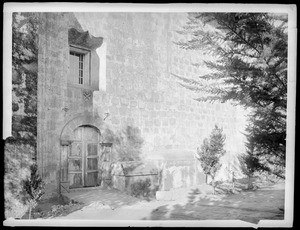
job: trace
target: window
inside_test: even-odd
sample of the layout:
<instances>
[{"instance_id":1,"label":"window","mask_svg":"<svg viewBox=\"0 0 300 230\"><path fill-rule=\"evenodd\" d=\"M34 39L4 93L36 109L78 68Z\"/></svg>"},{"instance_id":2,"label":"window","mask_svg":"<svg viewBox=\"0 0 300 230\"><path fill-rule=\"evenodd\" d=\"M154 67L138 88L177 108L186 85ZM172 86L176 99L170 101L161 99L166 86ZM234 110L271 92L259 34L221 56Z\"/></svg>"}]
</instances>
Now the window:
<instances>
[{"instance_id":1,"label":"window","mask_svg":"<svg viewBox=\"0 0 300 230\"><path fill-rule=\"evenodd\" d=\"M83 67L83 63L84 55L82 54L77 53L73 52L70 52L70 73L75 79L77 75L77 83L79 84L83 84L83 71L84 71Z\"/></svg>"},{"instance_id":2,"label":"window","mask_svg":"<svg viewBox=\"0 0 300 230\"><path fill-rule=\"evenodd\" d=\"M69 56L70 64L69 68L70 72L70 82L73 83L81 85L90 85L90 73L89 68L90 70L89 63L89 51L82 49L77 48L70 46L70 51Z\"/></svg>"}]
</instances>

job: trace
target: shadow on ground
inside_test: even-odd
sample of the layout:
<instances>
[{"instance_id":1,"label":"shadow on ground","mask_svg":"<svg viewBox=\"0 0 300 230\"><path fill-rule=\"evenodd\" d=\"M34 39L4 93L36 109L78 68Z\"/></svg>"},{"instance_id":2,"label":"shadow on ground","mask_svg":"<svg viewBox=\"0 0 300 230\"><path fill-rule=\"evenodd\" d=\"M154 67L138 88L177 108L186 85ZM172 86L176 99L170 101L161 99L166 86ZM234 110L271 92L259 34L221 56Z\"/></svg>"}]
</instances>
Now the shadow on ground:
<instances>
[{"instance_id":1,"label":"shadow on ground","mask_svg":"<svg viewBox=\"0 0 300 230\"><path fill-rule=\"evenodd\" d=\"M94 208L96 211L100 209L106 209L114 210L123 206L129 206L141 201L140 199L130 196L118 190L109 188L106 189L98 187L90 190L90 188L84 189L75 190L71 192L61 195L57 195L41 200L33 211L31 217L32 219L41 218L50 218L67 216L71 213L88 208ZM24 219L28 219L28 212L21 218Z\"/></svg>"},{"instance_id":2,"label":"shadow on ground","mask_svg":"<svg viewBox=\"0 0 300 230\"><path fill-rule=\"evenodd\" d=\"M158 207L151 212L150 217L144 219L157 220L241 220L257 224L260 220L269 219L267 220L284 219L284 213L283 209L284 205L284 189L270 189L266 188L262 190L250 191L244 191L237 194L223 195L207 195L203 194L197 189L191 190L188 196L188 201L186 204L164 205Z\"/></svg>"},{"instance_id":3,"label":"shadow on ground","mask_svg":"<svg viewBox=\"0 0 300 230\"><path fill-rule=\"evenodd\" d=\"M85 189L72 192L65 194L68 198L83 203L87 206L92 205L96 202L98 204L103 203L101 204L106 205L114 209L121 207L125 205L132 205L136 203L137 202L141 201L140 199L130 196L125 193L115 189L109 188L108 189L102 188L98 188L96 189Z\"/></svg>"}]
</instances>

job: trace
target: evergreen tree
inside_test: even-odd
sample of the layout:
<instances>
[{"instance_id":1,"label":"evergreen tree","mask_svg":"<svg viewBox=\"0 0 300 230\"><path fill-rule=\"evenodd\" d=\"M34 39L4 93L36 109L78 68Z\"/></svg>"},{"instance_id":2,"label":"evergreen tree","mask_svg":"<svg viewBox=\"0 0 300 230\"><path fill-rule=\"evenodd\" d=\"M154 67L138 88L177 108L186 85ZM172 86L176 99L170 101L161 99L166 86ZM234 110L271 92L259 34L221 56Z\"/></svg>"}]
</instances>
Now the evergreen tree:
<instances>
[{"instance_id":1,"label":"evergreen tree","mask_svg":"<svg viewBox=\"0 0 300 230\"><path fill-rule=\"evenodd\" d=\"M197 156L196 156L200 162L203 170L205 174L211 176L212 180L212 184L215 194L215 186L216 188L215 177L217 172L220 168L221 167L220 158L224 155L226 151L224 150L225 136L222 132L223 130L216 125L215 126L215 127L210 135L209 139L205 138L201 147L197 149Z\"/></svg>"},{"instance_id":2,"label":"evergreen tree","mask_svg":"<svg viewBox=\"0 0 300 230\"><path fill-rule=\"evenodd\" d=\"M255 156L254 151L254 143L252 140L251 135L248 136L248 141L246 144L246 153L243 154L239 156L238 157L240 164L242 172L248 177L248 189L252 189L253 185L252 184L252 178L255 172L260 170L260 168L259 159Z\"/></svg>"},{"instance_id":3,"label":"evergreen tree","mask_svg":"<svg viewBox=\"0 0 300 230\"><path fill-rule=\"evenodd\" d=\"M179 33L190 36L192 38L177 44L184 49L198 50L204 54L209 55L215 59L204 61L205 66L211 71L195 79L177 76L184 87L199 93L198 101L218 101L222 102L229 101L242 105L247 108L251 108L252 112L249 117L249 122L253 124L253 129L250 133L254 136L252 140L255 147L254 154L259 155L258 159L261 165L268 164L264 169L284 179L285 148L287 88L287 15L283 14L253 13L189 13L188 22Z\"/></svg>"},{"instance_id":4,"label":"evergreen tree","mask_svg":"<svg viewBox=\"0 0 300 230\"><path fill-rule=\"evenodd\" d=\"M286 139L285 121L279 116L274 116L268 107L264 108L258 109L251 113L249 120L249 124L246 130L247 134L246 135L248 143L247 142L246 148L257 161L257 167L258 171L265 171L274 175L280 178L284 178L285 172L285 137Z\"/></svg>"}]
</instances>

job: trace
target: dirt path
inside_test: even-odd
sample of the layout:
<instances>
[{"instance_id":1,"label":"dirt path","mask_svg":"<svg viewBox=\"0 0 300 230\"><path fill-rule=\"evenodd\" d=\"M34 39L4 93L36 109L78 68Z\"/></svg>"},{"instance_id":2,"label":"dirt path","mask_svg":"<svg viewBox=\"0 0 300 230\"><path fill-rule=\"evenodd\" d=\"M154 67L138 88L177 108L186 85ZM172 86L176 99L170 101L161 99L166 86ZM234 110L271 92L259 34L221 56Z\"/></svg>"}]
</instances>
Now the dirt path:
<instances>
[{"instance_id":1,"label":"dirt path","mask_svg":"<svg viewBox=\"0 0 300 230\"><path fill-rule=\"evenodd\" d=\"M278 185L257 190L256 191L242 192L238 194L226 195L207 195L202 193L197 190L187 190L186 195L181 198L174 201L141 201L115 208L102 202L93 202L81 209L63 217L56 217L59 219L83 219L106 220L214 220L242 220L255 223L262 219L283 219L283 212L279 209L284 207L284 184L278 184Z\"/></svg>"}]
</instances>

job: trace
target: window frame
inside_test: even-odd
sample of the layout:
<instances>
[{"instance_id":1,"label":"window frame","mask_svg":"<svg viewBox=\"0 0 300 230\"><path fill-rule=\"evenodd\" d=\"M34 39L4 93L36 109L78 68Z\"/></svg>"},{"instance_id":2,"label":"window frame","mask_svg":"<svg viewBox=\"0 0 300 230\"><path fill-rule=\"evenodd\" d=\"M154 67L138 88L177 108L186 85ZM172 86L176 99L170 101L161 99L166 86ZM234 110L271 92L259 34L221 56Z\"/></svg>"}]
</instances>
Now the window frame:
<instances>
[{"instance_id":1,"label":"window frame","mask_svg":"<svg viewBox=\"0 0 300 230\"><path fill-rule=\"evenodd\" d=\"M82 77L78 72L78 75L72 77L71 75L69 79L69 80L71 84L82 87L91 87L91 50L83 47L73 45L69 45L69 59L70 57L70 56L75 54L76 57L77 55L82 57L82 67L83 65L82 72ZM80 78L82 82L81 84L80 82ZM70 62L69 60L69 64L70 66ZM70 73L68 74L71 74L71 70Z\"/></svg>"}]
</instances>

